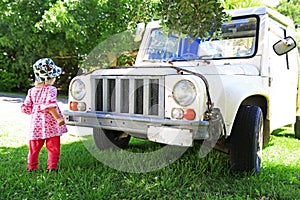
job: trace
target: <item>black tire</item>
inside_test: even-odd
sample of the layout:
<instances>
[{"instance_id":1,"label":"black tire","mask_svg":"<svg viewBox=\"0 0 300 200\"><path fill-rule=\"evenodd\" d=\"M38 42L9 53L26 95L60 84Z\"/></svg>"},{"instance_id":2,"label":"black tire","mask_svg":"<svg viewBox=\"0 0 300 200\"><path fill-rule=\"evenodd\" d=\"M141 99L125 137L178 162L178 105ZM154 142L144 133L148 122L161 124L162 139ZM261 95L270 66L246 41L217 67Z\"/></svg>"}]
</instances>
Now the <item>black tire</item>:
<instances>
[{"instance_id":1,"label":"black tire","mask_svg":"<svg viewBox=\"0 0 300 200\"><path fill-rule=\"evenodd\" d=\"M296 116L296 121L294 125L294 128L295 138L300 139L300 116Z\"/></svg>"},{"instance_id":2,"label":"black tire","mask_svg":"<svg viewBox=\"0 0 300 200\"><path fill-rule=\"evenodd\" d=\"M101 150L118 150L127 148L131 137L130 135L123 133L125 132L117 131L107 130L99 128L94 128L93 131L94 141L97 147Z\"/></svg>"},{"instance_id":3,"label":"black tire","mask_svg":"<svg viewBox=\"0 0 300 200\"><path fill-rule=\"evenodd\" d=\"M253 171L259 174L260 170L263 140L263 119L262 112L260 107L254 106L241 106L238 111L236 118L234 122L230 138L231 147L230 148L230 157L232 169L235 171L244 172L249 172Z\"/></svg>"}]
</instances>

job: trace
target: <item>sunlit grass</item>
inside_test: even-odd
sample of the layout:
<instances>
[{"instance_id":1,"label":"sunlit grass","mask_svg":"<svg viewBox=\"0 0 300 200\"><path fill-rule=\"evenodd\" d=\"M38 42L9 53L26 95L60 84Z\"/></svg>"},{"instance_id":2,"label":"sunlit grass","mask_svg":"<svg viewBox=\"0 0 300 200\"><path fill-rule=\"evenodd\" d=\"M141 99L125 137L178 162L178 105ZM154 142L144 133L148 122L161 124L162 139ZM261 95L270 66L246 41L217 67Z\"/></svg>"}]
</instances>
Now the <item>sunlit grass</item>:
<instances>
[{"instance_id":1,"label":"sunlit grass","mask_svg":"<svg viewBox=\"0 0 300 200\"><path fill-rule=\"evenodd\" d=\"M79 137L68 134L62 137L62 149L59 173L46 173L47 151L43 149L40 156L40 171L36 173L29 173L25 171L28 149L26 142L21 146L19 140L15 140L19 134L19 128L15 126L11 128L5 128L5 132L1 132L1 142L0 153L1 157L0 168L1 194L0 199L199 199L203 198L208 199L298 199L300 195L300 159L299 150L300 142L292 137L291 128L287 127L271 137L270 145L263 150L263 160L262 169L260 175L246 174L235 174L229 170L228 155L213 151L205 157L200 159L198 155L199 145L191 148L179 159L173 163L159 170L147 173L128 173L115 170L103 164L93 157L85 148ZM152 151L158 148L157 144L141 141L147 148L142 151ZM133 141L130 147L135 153L140 151L139 140Z\"/></svg>"}]
</instances>

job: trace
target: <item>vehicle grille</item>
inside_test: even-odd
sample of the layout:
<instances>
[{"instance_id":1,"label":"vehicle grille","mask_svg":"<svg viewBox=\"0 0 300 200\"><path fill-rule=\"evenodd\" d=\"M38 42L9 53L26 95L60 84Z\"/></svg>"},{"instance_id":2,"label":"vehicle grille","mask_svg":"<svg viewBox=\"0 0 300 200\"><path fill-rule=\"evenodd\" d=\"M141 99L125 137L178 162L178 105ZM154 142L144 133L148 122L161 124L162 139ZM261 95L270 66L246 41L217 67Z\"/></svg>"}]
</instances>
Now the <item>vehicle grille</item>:
<instances>
[{"instance_id":1,"label":"vehicle grille","mask_svg":"<svg viewBox=\"0 0 300 200\"><path fill-rule=\"evenodd\" d=\"M154 76L149 77L139 76L101 76L101 79L96 79L95 81L96 85L95 104L96 111L110 112L123 114L134 115L153 116L164 117L164 76Z\"/></svg>"}]
</instances>

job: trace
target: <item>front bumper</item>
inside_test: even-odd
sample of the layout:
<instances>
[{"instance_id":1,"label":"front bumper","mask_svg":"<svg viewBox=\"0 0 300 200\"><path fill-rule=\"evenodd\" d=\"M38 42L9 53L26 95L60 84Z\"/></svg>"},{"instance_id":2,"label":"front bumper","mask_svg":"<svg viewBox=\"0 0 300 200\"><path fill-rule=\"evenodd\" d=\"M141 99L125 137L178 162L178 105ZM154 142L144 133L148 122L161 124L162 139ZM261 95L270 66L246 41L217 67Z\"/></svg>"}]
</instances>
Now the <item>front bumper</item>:
<instances>
[{"instance_id":1,"label":"front bumper","mask_svg":"<svg viewBox=\"0 0 300 200\"><path fill-rule=\"evenodd\" d=\"M116 114L112 113L96 112L74 112L66 110L64 113L66 124L69 125L84 127L99 128L110 130L122 131L134 136L147 139L153 141L172 145L187 146L192 146L193 140L202 140L210 138L209 129L209 121L196 121L174 120L156 117L133 116Z\"/></svg>"}]
</instances>

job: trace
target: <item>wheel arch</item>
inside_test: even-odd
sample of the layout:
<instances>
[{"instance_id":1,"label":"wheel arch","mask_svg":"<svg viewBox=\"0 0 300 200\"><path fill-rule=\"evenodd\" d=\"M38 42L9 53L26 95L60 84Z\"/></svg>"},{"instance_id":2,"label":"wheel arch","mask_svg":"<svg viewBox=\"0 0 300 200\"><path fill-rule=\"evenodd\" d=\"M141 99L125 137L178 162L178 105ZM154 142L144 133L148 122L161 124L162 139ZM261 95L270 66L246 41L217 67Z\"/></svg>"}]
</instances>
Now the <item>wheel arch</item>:
<instances>
[{"instance_id":1,"label":"wheel arch","mask_svg":"<svg viewBox=\"0 0 300 200\"><path fill-rule=\"evenodd\" d=\"M263 113L263 118L265 119L267 118L268 106L267 107L268 103L266 97L265 97L261 95L253 95L248 97L242 101L240 106L243 105L249 105L256 106L260 107Z\"/></svg>"}]
</instances>

